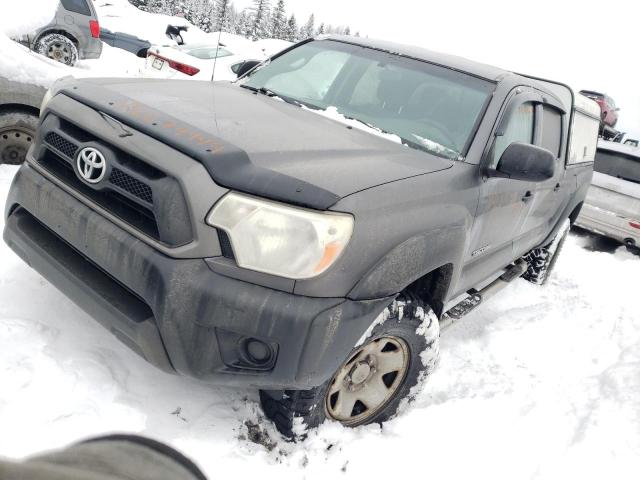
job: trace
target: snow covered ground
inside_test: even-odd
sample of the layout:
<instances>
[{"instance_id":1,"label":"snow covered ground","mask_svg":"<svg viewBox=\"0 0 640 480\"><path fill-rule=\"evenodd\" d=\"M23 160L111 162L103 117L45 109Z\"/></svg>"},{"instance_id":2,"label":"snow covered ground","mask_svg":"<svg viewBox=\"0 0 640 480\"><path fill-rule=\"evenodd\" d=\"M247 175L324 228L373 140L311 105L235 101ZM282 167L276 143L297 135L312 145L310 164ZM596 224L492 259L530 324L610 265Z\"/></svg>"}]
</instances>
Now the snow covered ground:
<instances>
[{"instance_id":1,"label":"snow covered ground","mask_svg":"<svg viewBox=\"0 0 640 480\"><path fill-rule=\"evenodd\" d=\"M570 236L548 288L539 288L521 280L443 333L441 366L411 409L382 428L374 426L350 430L328 423L299 446L285 443L261 417L256 392L217 388L157 371L120 344L0 243L0 456L20 457L98 434L116 431L136 432L168 442L194 459L214 479L231 472L237 479L258 473L263 478L293 479L308 478L401 478L402 474L442 479L481 478L506 479L636 479L640 470L640 316L637 299L640 258L622 249L602 253L590 236ZM0 211L16 168L0 166ZM256 444L247 437L269 436Z\"/></svg>"}]
</instances>

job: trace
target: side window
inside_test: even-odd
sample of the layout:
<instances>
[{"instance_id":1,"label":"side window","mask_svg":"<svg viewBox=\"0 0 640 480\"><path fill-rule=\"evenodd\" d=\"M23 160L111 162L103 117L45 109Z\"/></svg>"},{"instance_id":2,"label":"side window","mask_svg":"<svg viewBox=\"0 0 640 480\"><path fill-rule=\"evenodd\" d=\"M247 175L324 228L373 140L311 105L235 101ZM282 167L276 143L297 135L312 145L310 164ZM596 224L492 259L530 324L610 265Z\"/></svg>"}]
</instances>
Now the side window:
<instances>
[{"instance_id":1,"label":"side window","mask_svg":"<svg viewBox=\"0 0 640 480\"><path fill-rule=\"evenodd\" d=\"M91 16L91 12L86 0L61 0L62 5L66 10L88 16Z\"/></svg>"},{"instance_id":2,"label":"side window","mask_svg":"<svg viewBox=\"0 0 640 480\"><path fill-rule=\"evenodd\" d=\"M562 137L562 116L561 112L551 107L543 105L541 146L550 151L558 158L560 156L560 152Z\"/></svg>"},{"instance_id":3,"label":"side window","mask_svg":"<svg viewBox=\"0 0 640 480\"><path fill-rule=\"evenodd\" d=\"M533 144L533 140L535 120L535 111L534 104L530 102L526 102L519 106L517 110L512 115L504 132L504 135L496 137L493 152L493 158L488 168L494 168L498 165L499 160L506 149L511 143L518 142Z\"/></svg>"}]
</instances>

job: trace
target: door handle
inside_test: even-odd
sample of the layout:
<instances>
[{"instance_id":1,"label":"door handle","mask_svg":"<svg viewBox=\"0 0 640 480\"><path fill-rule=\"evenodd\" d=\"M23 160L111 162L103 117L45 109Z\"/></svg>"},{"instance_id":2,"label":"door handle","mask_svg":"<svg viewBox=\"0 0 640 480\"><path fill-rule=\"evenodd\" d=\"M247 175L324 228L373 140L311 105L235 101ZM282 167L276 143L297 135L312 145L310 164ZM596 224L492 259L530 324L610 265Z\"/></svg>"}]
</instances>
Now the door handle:
<instances>
[{"instance_id":1,"label":"door handle","mask_svg":"<svg viewBox=\"0 0 640 480\"><path fill-rule=\"evenodd\" d=\"M527 191L525 195L523 196L521 200L526 203L527 202L533 198L533 194L531 191Z\"/></svg>"},{"instance_id":2,"label":"door handle","mask_svg":"<svg viewBox=\"0 0 640 480\"><path fill-rule=\"evenodd\" d=\"M557 183L556 186L555 186L553 191L556 192L558 192L559 191L561 186L560 183Z\"/></svg>"}]
</instances>

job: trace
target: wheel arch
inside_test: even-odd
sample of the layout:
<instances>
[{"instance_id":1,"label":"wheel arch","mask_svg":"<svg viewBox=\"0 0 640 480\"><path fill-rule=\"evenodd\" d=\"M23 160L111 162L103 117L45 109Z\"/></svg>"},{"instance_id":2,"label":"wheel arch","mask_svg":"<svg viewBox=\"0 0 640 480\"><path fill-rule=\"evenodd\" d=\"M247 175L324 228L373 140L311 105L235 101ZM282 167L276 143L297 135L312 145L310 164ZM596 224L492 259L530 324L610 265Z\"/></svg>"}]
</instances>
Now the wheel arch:
<instances>
[{"instance_id":1,"label":"wheel arch","mask_svg":"<svg viewBox=\"0 0 640 480\"><path fill-rule=\"evenodd\" d=\"M460 225L437 228L410 238L392 250L374 266L352 290L348 296L353 299L379 298L406 292L416 296L427 303L440 317L454 281L459 275L468 235L468 229L462 221Z\"/></svg>"},{"instance_id":2,"label":"wheel arch","mask_svg":"<svg viewBox=\"0 0 640 480\"><path fill-rule=\"evenodd\" d=\"M75 44L76 48L79 48L79 40L70 32L64 29L60 29L52 28L39 33L34 43L35 45L41 40L43 36L50 34L59 34L65 36Z\"/></svg>"},{"instance_id":3,"label":"wheel arch","mask_svg":"<svg viewBox=\"0 0 640 480\"><path fill-rule=\"evenodd\" d=\"M7 103L3 104L0 104L0 115L9 112L17 112L29 114L33 115L38 117L40 113L39 109L34 106L28 104L18 103Z\"/></svg>"}]
</instances>

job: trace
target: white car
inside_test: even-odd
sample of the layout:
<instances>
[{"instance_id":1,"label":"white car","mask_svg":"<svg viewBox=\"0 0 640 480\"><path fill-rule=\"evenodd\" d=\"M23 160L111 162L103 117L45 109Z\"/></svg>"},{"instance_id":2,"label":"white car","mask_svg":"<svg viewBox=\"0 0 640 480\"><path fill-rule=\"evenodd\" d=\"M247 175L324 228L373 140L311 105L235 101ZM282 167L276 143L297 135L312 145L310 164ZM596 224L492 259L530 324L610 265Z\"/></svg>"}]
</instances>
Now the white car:
<instances>
[{"instance_id":1,"label":"white car","mask_svg":"<svg viewBox=\"0 0 640 480\"><path fill-rule=\"evenodd\" d=\"M245 61L252 60L262 61L265 57L263 53L259 51L254 52L221 43L219 44L188 44L177 46L153 46L149 49L144 70L141 75L148 77L207 80L222 80L235 80L239 69ZM215 76L213 75L215 63Z\"/></svg>"}]
</instances>

